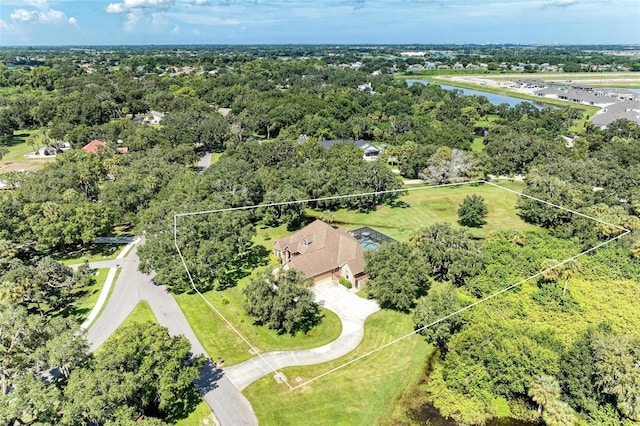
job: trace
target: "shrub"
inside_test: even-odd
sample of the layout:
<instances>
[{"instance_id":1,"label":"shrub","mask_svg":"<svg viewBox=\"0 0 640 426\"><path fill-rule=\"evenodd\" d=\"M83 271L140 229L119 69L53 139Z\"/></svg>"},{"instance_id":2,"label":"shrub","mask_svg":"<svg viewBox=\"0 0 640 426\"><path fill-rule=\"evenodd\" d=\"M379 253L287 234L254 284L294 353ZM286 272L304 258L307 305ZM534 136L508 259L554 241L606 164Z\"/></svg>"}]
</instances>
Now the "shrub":
<instances>
[{"instance_id":1,"label":"shrub","mask_svg":"<svg viewBox=\"0 0 640 426\"><path fill-rule=\"evenodd\" d=\"M338 281L339 281L339 283L349 289L353 288L352 287L352 285L350 281L345 278L341 276Z\"/></svg>"}]
</instances>

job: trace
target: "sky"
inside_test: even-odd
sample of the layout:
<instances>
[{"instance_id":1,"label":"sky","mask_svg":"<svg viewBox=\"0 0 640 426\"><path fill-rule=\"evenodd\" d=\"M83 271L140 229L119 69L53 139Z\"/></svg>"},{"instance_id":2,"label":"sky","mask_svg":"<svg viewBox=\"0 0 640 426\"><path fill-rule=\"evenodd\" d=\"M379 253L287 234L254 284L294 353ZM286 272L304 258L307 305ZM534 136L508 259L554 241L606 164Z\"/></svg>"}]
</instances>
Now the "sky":
<instances>
[{"instance_id":1,"label":"sky","mask_svg":"<svg viewBox=\"0 0 640 426\"><path fill-rule=\"evenodd\" d=\"M0 46L212 44L494 44L640 44L640 0L105 0L0 0Z\"/></svg>"}]
</instances>

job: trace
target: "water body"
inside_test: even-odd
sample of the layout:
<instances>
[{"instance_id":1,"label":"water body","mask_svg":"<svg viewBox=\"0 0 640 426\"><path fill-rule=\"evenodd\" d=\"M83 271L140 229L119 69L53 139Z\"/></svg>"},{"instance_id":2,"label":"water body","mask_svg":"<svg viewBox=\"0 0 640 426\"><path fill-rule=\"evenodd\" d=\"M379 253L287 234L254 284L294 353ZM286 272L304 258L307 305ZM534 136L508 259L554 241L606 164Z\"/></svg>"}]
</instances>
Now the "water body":
<instances>
[{"instance_id":1,"label":"water body","mask_svg":"<svg viewBox=\"0 0 640 426\"><path fill-rule=\"evenodd\" d=\"M640 88L613 88L615 89L624 90L639 94L640 94Z\"/></svg>"},{"instance_id":2,"label":"water body","mask_svg":"<svg viewBox=\"0 0 640 426\"><path fill-rule=\"evenodd\" d=\"M442 89L449 90L460 90L463 94L471 96L473 95L486 97L491 104L498 105L504 103L508 104L511 108L521 103L528 103L532 104L538 108L548 107L551 105L546 105L510 96L471 89L455 87L453 86L437 83L432 83L425 80L415 79L407 79L406 81L409 86L415 84L422 84L426 85L431 84L438 84Z\"/></svg>"}]
</instances>

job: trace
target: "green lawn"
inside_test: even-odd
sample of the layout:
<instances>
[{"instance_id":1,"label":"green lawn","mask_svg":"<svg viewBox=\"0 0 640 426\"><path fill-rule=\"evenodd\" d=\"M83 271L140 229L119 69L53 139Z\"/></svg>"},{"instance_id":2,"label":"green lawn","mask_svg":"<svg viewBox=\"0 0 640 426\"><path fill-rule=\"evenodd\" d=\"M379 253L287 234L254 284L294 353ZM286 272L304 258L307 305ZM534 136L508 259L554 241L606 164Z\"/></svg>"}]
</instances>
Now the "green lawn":
<instances>
[{"instance_id":1,"label":"green lawn","mask_svg":"<svg viewBox=\"0 0 640 426\"><path fill-rule=\"evenodd\" d=\"M517 195L493 186L485 184L473 185L466 184L458 186L419 189L413 190L399 198L398 206L382 206L372 213L364 213L342 209L335 212L333 224L345 229L353 229L363 226L369 226L397 240L407 241L411 234L422 226L429 226L437 222L446 222L451 224L455 227L461 227L457 223L457 209L467 195L477 194L483 197L487 205L489 212L486 224L481 228L467 228L474 237L483 238L492 232L500 230L539 230L539 228L526 223L517 215L516 208ZM498 181L500 185L513 190L519 190L523 188L522 182ZM319 217L322 213L310 210L309 215ZM424 186L412 186L420 188Z\"/></svg>"},{"instance_id":2,"label":"green lawn","mask_svg":"<svg viewBox=\"0 0 640 426\"><path fill-rule=\"evenodd\" d=\"M28 171L38 170L48 163L54 160L56 157L30 158L25 158L24 155L33 153L34 150L32 145L26 142L27 138L33 134L41 136L43 132L42 128L37 130L22 130L14 132L14 136L8 144L4 145L10 152L1 158L0 163L0 173L14 171L19 171L23 170ZM44 145L40 143L38 149Z\"/></svg>"},{"instance_id":3,"label":"green lawn","mask_svg":"<svg viewBox=\"0 0 640 426\"><path fill-rule=\"evenodd\" d=\"M140 301L129 315L119 327L124 327L130 325L134 323L141 323L148 322L157 323L157 320L151 309L149 305L146 301Z\"/></svg>"},{"instance_id":4,"label":"green lawn","mask_svg":"<svg viewBox=\"0 0 640 426\"><path fill-rule=\"evenodd\" d=\"M119 254L126 244L91 244L83 248L54 256L54 259L63 264L68 265L79 264L86 261L91 262L110 260L116 259Z\"/></svg>"},{"instance_id":5,"label":"green lawn","mask_svg":"<svg viewBox=\"0 0 640 426\"><path fill-rule=\"evenodd\" d=\"M485 149L484 138L485 137L474 137L473 143L471 145L471 150L476 152L480 152L484 150Z\"/></svg>"},{"instance_id":6,"label":"green lawn","mask_svg":"<svg viewBox=\"0 0 640 426\"><path fill-rule=\"evenodd\" d=\"M251 403L261 425L375 425L388 408L393 396L420 376L431 349L421 337L414 335L313 382L296 391L290 392L286 385L276 383L270 375L266 376L250 385L244 392ZM379 311L367 319L364 340L358 348L346 356L330 362L306 367L293 367L282 370L291 384L295 385L299 376L301 383L357 357L411 331L413 324L410 316L392 311Z\"/></svg>"},{"instance_id":7,"label":"green lawn","mask_svg":"<svg viewBox=\"0 0 640 426\"><path fill-rule=\"evenodd\" d=\"M196 408L187 418L176 421L175 426L203 426L207 425L212 426L215 424L213 420L213 415L210 409L205 402L201 402Z\"/></svg>"},{"instance_id":8,"label":"green lawn","mask_svg":"<svg viewBox=\"0 0 640 426\"><path fill-rule=\"evenodd\" d=\"M263 352L279 350L288 350L305 349L325 345L336 339L340 335L342 328L339 318L331 311L321 308L323 319L321 324L310 331L306 335L299 333L295 336L284 334L280 335L275 331L269 329L265 326L256 326L253 319L247 315L243 307L244 299L242 291L248 283L248 277L241 280L236 287L221 291L211 291L203 294L256 348ZM191 294L183 294L174 296L199 340L202 344L210 357L214 358L219 356L225 359L225 366L236 364L251 358L255 355L249 352L249 346L220 319L216 313L197 295Z\"/></svg>"},{"instance_id":9,"label":"green lawn","mask_svg":"<svg viewBox=\"0 0 640 426\"><path fill-rule=\"evenodd\" d=\"M109 268L101 268L96 270L97 273L95 277L96 279L95 284L89 287L83 288L76 291L77 298L73 303L73 314L79 323L81 323L85 320L95 304L105 283Z\"/></svg>"}]
</instances>

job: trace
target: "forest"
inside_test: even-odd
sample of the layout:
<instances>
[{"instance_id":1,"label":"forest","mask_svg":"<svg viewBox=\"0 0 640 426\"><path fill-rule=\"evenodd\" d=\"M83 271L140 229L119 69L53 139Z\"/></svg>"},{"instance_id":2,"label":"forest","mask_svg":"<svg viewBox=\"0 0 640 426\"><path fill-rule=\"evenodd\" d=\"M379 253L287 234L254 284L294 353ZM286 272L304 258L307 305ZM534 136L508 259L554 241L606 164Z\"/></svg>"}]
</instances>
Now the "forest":
<instances>
[{"instance_id":1,"label":"forest","mask_svg":"<svg viewBox=\"0 0 640 426\"><path fill-rule=\"evenodd\" d=\"M521 196L513 210L532 229L495 231L479 237L472 231L485 225L483 220L458 221L455 211L449 222L413 230L410 237L367 254L370 294L386 309L410 317L417 328L621 234L620 227L633 232L577 260L550 270L516 290L421 332L433 351L420 373L396 392L393 400L405 411L393 414L388 424L419 424L411 404L432 403L443 415L465 424L483 424L493 417L512 417L553 424L630 425L640 420L640 324L637 316L640 268L640 126L622 119L603 129L587 124L577 134L573 125L583 114L577 107L539 108L530 103L493 105L485 98L442 89L437 85L411 85L393 76L390 61L381 59L401 48L280 47L150 48L96 50L0 51L0 164L18 150L49 147L58 154L28 170L2 169L0 199L0 413L1 424L164 424L185 418L199 400L193 384L203 360L191 356L187 339L169 336L162 327L132 326L120 330L96 353L90 354L74 313L74 299L95 279L87 266L74 270L54 260L90 245L101 235L140 235L146 238L139 250L140 268L177 295L198 291L224 291L269 262L267 249L256 242L257 235L278 229L296 230L315 218L345 211L369 214L402 201L403 193L383 193L403 188L403 178L435 184L491 179L501 175L523 179L522 193L604 221L598 222ZM192 276L188 277L174 247L173 223L175 214L301 200L310 201L180 219L178 238ZM357 139L383 148L378 161L364 161ZM80 149L96 138L108 146L96 154ZM157 126L140 122L154 110L165 116ZM214 161L202 171L196 164L205 153L213 153ZM604 306L595 303L611 292L620 296ZM324 198L356 193L372 193L365 197ZM361 68L337 65L361 60ZM322 141L341 140L325 149ZM64 141L74 149L61 152Z\"/></svg>"}]
</instances>

